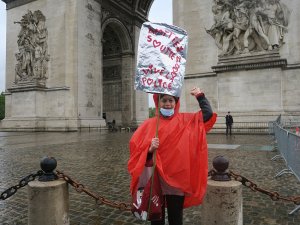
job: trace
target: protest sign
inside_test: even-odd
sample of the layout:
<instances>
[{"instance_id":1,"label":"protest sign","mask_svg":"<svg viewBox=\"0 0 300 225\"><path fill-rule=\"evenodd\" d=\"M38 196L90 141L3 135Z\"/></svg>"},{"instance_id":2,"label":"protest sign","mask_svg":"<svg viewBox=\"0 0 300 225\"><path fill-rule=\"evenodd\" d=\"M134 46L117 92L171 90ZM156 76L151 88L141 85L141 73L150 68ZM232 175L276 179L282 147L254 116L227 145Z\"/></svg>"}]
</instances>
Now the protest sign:
<instances>
[{"instance_id":1,"label":"protest sign","mask_svg":"<svg viewBox=\"0 0 300 225\"><path fill-rule=\"evenodd\" d=\"M172 95L178 97L180 96L184 78L186 62L188 37L187 32L180 28L175 26L161 23L157 23L145 22L142 26L140 34L138 49L137 65L135 81L135 89L151 93L162 93Z\"/></svg>"}]
</instances>

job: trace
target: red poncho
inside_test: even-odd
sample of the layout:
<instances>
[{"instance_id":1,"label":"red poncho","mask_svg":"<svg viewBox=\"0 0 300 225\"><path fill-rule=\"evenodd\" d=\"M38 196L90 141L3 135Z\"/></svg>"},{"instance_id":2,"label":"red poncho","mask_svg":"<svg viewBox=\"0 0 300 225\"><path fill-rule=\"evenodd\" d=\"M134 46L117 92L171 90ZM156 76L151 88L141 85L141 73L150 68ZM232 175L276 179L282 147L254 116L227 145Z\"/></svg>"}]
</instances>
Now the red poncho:
<instances>
[{"instance_id":1,"label":"red poncho","mask_svg":"<svg viewBox=\"0 0 300 225\"><path fill-rule=\"evenodd\" d=\"M156 151L156 167L160 175L166 183L173 187L177 188L185 193L185 197L184 208L195 205L201 204L206 191L208 171L208 156L207 149L206 134L212 127L216 120L216 114L214 113L211 119L203 124L202 112L192 113L179 113L179 100L175 107L175 112L173 116L169 118L160 117L158 133L159 143L159 147ZM157 118L155 117L147 120L139 127L133 135L130 141L130 158L128 162L128 169L132 179L130 186L131 194L134 195L139 179L145 165L146 159L152 138L155 137ZM154 100L157 107L157 95L154 95Z\"/></svg>"}]
</instances>

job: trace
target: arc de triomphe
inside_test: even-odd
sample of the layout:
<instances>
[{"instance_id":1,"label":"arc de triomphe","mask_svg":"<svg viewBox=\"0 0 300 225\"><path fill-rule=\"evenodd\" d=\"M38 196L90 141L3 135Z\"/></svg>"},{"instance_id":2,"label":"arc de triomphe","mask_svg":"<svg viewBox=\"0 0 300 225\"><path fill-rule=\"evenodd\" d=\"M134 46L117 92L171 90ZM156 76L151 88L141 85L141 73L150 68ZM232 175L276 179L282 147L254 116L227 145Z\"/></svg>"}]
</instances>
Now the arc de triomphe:
<instances>
[{"instance_id":1,"label":"arc de triomphe","mask_svg":"<svg viewBox=\"0 0 300 225\"><path fill-rule=\"evenodd\" d=\"M296 0L194 0L186 4L179 0L173 0L174 23L187 30L189 37L189 45L185 83L185 88L183 110L192 110L198 108L188 96L188 90L195 85L203 87L214 108L218 113L218 120L215 127L224 126L225 121L224 117L230 110L235 122L256 123L274 121L280 114L286 118L299 120L300 112L300 29L300 2Z\"/></svg>"},{"instance_id":2,"label":"arc de triomphe","mask_svg":"<svg viewBox=\"0 0 300 225\"><path fill-rule=\"evenodd\" d=\"M117 124L125 126L138 124L148 117L148 99L145 93L133 91L134 75L136 60L137 43L141 25L146 19L153 0L65 0L61 1L45 0L5 0L7 7L7 48L6 71L6 115L1 124L3 129L63 130L76 130L80 127L96 127L105 126L104 116L107 121L115 120Z\"/></svg>"},{"instance_id":3,"label":"arc de triomphe","mask_svg":"<svg viewBox=\"0 0 300 225\"><path fill-rule=\"evenodd\" d=\"M136 125L148 117L148 102L147 95L141 92L137 92L133 89L139 31L142 23L147 20L147 16L153 0L66 0L62 1L44 0L1 0L7 4L7 43L6 66L6 115L0 128L18 130L76 130L80 127L97 127L106 125L103 116L108 121L115 120L117 124L125 126ZM276 118L279 114L299 116L300 112L300 44L299 15L300 2L296 0L196 0L185 1L173 0L173 18L174 24L187 30L189 37L189 47L184 88L182 94L182 111L195 111L198 107L188 93L192 86L196 85L202 87L218 115L218 123L223 125L226 112L231 111L236 121L247 122L267 122Z\"/></svg>"}]
</instances>

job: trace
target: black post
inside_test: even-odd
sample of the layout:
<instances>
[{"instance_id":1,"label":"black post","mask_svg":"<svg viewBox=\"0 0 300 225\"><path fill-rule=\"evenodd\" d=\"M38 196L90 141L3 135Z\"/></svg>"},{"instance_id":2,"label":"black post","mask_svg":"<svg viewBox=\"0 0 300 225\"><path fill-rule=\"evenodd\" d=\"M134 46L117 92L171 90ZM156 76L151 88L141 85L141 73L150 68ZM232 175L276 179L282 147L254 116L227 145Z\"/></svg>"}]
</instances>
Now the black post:
<instances>
[{"instance_id":1,"label":"black post","mask_svg":"<svg viewBox=\"0 0 300 225\"><path fill-rule=\"evenodd\" d=\"M49 157L47 156L41 159L40 166L44 173L42 176L40 176L38 180L44 182L57 180L58 178L54 171L55 170L57 166L57 162L55 158L53 157Z\"/></svg>"},{"instance_id":2,"label":"black post","mask_svg":"<svg viewBox=\"0 0 300 225\"><path fill-rule=\"evenodd\" d=\"M213 164L214 172L211 177L212 180L217 181L230 181L231 179L228 172L227 171L229 165L229 161L223 156L218 156L213 159Z\"/></svg>"}]
</instances>

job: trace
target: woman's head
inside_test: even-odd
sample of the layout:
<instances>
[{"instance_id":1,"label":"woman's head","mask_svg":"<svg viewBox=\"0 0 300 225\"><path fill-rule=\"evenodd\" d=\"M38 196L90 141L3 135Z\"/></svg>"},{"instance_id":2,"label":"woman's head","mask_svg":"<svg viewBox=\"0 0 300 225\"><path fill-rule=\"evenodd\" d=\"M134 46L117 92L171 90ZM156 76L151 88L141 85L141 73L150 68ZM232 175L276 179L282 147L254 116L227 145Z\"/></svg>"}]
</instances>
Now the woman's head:
<instances>
[{"instance_id":1,"label":"woman's head","mask_svg":"<svg viewBox=\"0 0 300 225\"><path fill-rule=\"evenodd\" d=\"M178 101L178 98L175 97L170 95L165 94L161 94L160 97L159 105L160 109L160 112L164 117L168 117L173 116L175 112L175 108Z\"/></svg>"},{"instance_id":2,"label":"woman's head","mask_svg":"<svg viewBox=\"0 0 300 225\"><path fill-rule=\"evenodd\" d=\"M175 97L170 95L165 94L161 94L160 96L160 100L159 104L160 108L169 109L174 109L178 100L179 99Z\"/></svg>"},{"instance_id":3,"label":"woman's head","mask_svg":"<svg viewBox=\"0 0 300 225\"><path fill-rule=\"evenodd\" d=\"M156 115L159 113L166 117L169 117L179 112L180 102L179 97L175 97L167 94L155 94L154 93L153 98L156 108Z\"/></svg>"}]
</instances>

